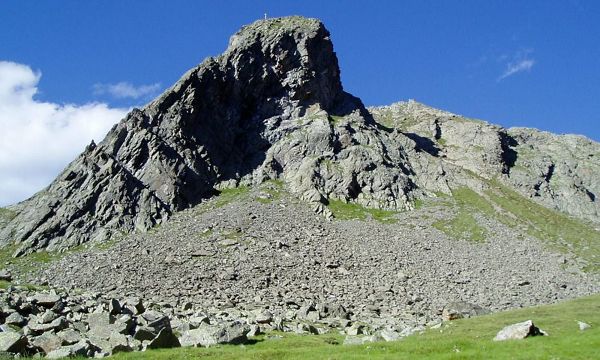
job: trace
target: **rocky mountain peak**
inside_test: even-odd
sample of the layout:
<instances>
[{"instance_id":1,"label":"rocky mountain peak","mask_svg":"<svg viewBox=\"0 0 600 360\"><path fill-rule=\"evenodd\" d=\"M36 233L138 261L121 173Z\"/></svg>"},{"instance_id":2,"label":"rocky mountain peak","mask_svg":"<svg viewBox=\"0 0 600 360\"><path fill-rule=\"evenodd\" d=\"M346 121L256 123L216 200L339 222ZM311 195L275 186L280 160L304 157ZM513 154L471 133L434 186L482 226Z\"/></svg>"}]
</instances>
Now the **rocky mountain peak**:
<instances>
[{"instance_id":1,"label":"rocky mountain peak","mask_svg":"<svg viewBox=\"0 0 600 360\"><path fill-rule=\"evenodd\" d=\"M177 83L142 109L134 109L97 145L92 143L46 189L13 208L15 217L0 228L0 245L17 244L16 256L40 250L63 250L89 242L102 242L117 234L146 230L168 219L173 213L197 205L225 188L243 185L258 185L270 179L282 180L288 193L310 204L313 210L330 218L330 202L354 203L369 208L393 210L412 210L416 199L439 194L452 195L453 190L464 187L482 191L499 181L542 204L588 220L597 221L600 210L596 196L600 189L592 176L598 168L597 144L581 144L587 157L564 159L565 138L542 136L504 128L435 109L413 101L366 109L360 100L343 91L337 59L328 31L319 20L296 17L287 17L258 21L243 28L230 38L228 49L219 56L209 58L183 75Z\"/></svg>"},{"instance_id":2,"label":"rocky mountain peak","mask_svg":"<svg viewBox=\"0 0 600 360\"><path fill-rule=\"evenodd\" d=\"M100 144L91 144L48 188L16 207L18 218L0 232L0 241L5 244L16 242L21 245L15 256L41 249L64 249L90 241L103 241L117 232L147 229L169 217L174 212L194 205L213 194L221 184L233 185L281 176L286 165L266 153L272 145L302 126L289 120L311 116L324 119L325 123L306 121L307 126L328 125L327 113L365 111L360 101L343 92L337 60L328 32L320 21L296 17L258 21L245 27L231 38L228 49L220 56L206 59L203 63L187 72L173 87L142 109L135 109L113 128ZM323 150L313 143L309 147L314 153Z\"/></svg>"}]
</instances>

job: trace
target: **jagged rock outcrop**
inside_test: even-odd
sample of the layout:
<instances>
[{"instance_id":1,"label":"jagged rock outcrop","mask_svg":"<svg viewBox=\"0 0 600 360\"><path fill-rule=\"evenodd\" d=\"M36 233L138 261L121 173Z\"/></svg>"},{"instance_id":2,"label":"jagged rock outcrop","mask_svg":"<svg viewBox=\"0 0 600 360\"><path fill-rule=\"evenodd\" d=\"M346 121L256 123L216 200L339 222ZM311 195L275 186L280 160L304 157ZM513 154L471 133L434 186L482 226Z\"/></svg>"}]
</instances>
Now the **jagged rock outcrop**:
<instances>
[{"instance_id":1,"label":"jagged rock outcrop","mask_svg":"<svg viewBox=\"0 0 600 360\"><path fill-rule=\"evenodd\" d=\"M135 109L113 128L100 144L92 144L47 188L30 199L11 208L14 219L0 223L0 245L17 244L16 256L43 249L62 250L89 242L101 242L118 234L147 229L168 219L173 213L196 205L225 187L259 184L269 179L282 179L292 194L312 204L315 211L331 216L326 204L333 199L357 203L367 207L397 210L413 209L416 198L451 193L453 189L466 186L480 193L494 181L500 181L542 204L584 219L598 222L600 185L595 176L600 168L598 144L581 137L559 136L528 129L508 129L431 108L412 101L366 110L360 100L343 91L337 59L327 30L318 20L294 17L258 21L243 28L231 38L227 50L220 56L208 59L188 72L170 89L142 109Z\"/></svg>"},{"instance_id":2,"label":"jagged rock outcrop","mask_svg":"<svg viewBox=\"0 0 600 360\"><path fill-rule=\"evenodd\" d=\"M490 180L498 180L544 206L596 223L600 222L600 203L596 198L600 191L600 183L597 176L600 171L600 144L581 136L573 135L557 135L529 128L514 128L508 129L479 120L475 120L432 108L411 100L387 106L368 109L377 121L390 127L398 129L413 141L405 146L411 166L415 172L414 181L422 190L450 194L452 188L466 186L476 190L488 187Z\"/></svg>"}]
</instances>

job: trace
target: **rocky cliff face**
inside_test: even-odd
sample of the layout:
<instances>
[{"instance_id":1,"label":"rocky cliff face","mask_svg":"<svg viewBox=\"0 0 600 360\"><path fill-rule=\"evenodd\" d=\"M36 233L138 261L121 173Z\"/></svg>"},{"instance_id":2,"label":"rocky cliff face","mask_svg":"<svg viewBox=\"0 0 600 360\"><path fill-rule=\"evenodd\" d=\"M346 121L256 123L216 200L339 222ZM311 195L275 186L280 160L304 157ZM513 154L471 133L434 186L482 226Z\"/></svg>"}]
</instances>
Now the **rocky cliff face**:
<instances>
[{"instance_id":1,"label":"rocky cliff face","mask_svg":"<svg viewBox=\"0 0 600 360\"><path fill-rule=\"evenodd\" d=\"M550 208L596 223L600 222L600 203L595 199L600 190L600 182L596 179L600 171L600 145L582 136L570 135L557 135L529 128L515 128L507 129L478 120L469 119L458 115L434 109L413 101L369 109L378 122L399 130L412 141L406 147L411 165L415 171L414 180L422 190L451 194L451 190L463 186L478 190L488 188L492 181L498 181L516 190L522 195Z\"/></svg>"},{"instance_id":2,"label":"rocky cliff face","mask_svg":"<svg viewBox=\"0 0 600 360\"><path fill-rule=\"evenodd\" d=\"M259 184L269 179L282 179L292 194L312 204L314 210L328 216L332 215L325 205L332 199L358 203L367 207L398 210L412 209L415 199L440 193L450 194L457 187L465 186L478 190L498 179L545 205L596 222L600 208L596 199L600 186L593 175L598 173L600 149L597 144L579 137L560 137L531 130L502 128L437 110L412 102L366 110L359 99L343 92L337 59L327 30L318 20L295 17L259 21L243 28L231 38L228 49L220 56L208 59L188 72L169 90L142 109L136 109L111 130L100 144L91 144L47 189L13 208L17 215L0 232L1 244L17 244L16 256L43 249L62 250L88 242L102 242L118 233L148 229L170 217L175 212L196 205L225 187Z\"/></svg>"}]
</instances>

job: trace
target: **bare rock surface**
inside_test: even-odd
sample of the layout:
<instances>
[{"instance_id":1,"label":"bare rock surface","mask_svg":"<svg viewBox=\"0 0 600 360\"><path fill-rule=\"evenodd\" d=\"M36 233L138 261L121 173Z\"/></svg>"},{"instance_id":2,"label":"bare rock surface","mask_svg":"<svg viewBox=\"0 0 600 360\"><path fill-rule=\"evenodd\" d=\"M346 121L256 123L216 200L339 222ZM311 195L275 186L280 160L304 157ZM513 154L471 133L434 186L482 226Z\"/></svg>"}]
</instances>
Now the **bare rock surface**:
<instances>
[{"instance_id":1,"label":"bare rock surface","mask_svg":"<svg viewBox=\"0 0 600 360\"><path fill-rule=\"evenodd\" d=\"M527 321L510 325L504 328L494 337L493 341L518 340L533 336L547 336L548 334L542 330L535 326L531 320L527 320Z\"/></svg>"}]
</instances>

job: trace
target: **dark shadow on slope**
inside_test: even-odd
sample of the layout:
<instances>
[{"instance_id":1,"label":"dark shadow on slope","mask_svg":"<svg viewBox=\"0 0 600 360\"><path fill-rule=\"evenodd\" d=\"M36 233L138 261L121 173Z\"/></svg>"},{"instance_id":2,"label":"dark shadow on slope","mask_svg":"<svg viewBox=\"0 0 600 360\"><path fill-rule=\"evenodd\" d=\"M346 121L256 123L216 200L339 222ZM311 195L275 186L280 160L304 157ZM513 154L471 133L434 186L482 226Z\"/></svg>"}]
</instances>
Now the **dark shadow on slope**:
<instances>
[{"instance_id":1,"label":"dark shadow on slope","mask_svg":"<svg viewBox=\"0 0 600 360\"><path fill-rule=\"evenodd\" d=\"M509 174L510 170L514 166L516 162L518 157L518 153L514 149L514 147L518 146L518 142L504 131L500 131L499 133L502 153L501 157L505 165L502 173Z\"/></svg>"},{"instance_id":2,"label":"dark shadow on slope","mask_svg":"<svg viewBox=\"0 0 600 360\"><path fill-rule=\"evenodd\" d=\"M419 135L414 133L402 133L406 136L415 142L416 146L415 149L417 152L423 151L433 156L438 157L440 150L435 142L428 138Z\"/></svg>"}]
</instances>

